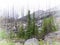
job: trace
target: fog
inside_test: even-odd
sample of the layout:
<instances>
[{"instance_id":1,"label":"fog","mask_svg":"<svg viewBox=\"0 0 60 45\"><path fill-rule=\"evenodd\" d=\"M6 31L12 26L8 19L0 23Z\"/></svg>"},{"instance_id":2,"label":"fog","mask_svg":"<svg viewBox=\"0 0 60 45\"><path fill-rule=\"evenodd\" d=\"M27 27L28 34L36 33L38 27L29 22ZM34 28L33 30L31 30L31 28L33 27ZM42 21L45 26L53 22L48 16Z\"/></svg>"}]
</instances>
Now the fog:
<instances>
[{"instance_id":1,"label":"fog","mask_svg":"<svg viewBox=\"0 0 60 45\"><path fill-rule=\"evenodd\" d=\"M26 15L28 8L31 12L31 13L38 10L42 10L46 11L46 10L60 5L60 0L0 0L0 15L2 15L5 10L5 12L9 11L11 14L11 12L14 6L14 12L15 10L18 14L20 18L21 16L21 12L22 8L24 11L24 15Z\"/></svg>"}]
</instances>

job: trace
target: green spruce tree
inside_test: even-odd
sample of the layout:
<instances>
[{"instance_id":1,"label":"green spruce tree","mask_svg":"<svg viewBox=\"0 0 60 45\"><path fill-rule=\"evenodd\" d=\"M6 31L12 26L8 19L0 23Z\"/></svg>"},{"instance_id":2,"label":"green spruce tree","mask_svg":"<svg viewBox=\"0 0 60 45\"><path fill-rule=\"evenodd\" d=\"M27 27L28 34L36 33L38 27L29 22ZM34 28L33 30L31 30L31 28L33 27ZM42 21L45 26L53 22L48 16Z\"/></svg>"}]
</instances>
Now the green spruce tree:
<instances>
[{"instance_id":1,"label":"green spruce tree","mask_svg":"<svg viewBox=\"0 0 60 45\"><path fill-rule=\"evenodd\" d=\"M31 30L31 22L30 11L28 11L27 22L27 27L26 36L27 40L29 38L31 38L32 31Z\"/></svg>"},{"instance_id":2,"label":"green spruce tree","mask_svg":"<svg viewBox=\"0 0 60 45\"><path fill-rule=\"evenodd\" d=\"M30 11L28 11L28 15L27 19L28 17L27 24L27 29L26 33L27 39L30 38L36 37L38 33L38 29L36 24L35 26L35 13L33 13L33 17L31 19Z\"/></svg>"},{"instance_id":3,"label":"green spruce tree","mask_svg":"<svg viewBox=\"0 0 60 45\"><path fill-rule=\"evenodd\" d=\"M35 13L33 13L32 25L31 27L32 31L32 37L36 37L38 34L38 28L36 24L35 24L36 22L35 17Z\"/></svg>"}]
</instances>

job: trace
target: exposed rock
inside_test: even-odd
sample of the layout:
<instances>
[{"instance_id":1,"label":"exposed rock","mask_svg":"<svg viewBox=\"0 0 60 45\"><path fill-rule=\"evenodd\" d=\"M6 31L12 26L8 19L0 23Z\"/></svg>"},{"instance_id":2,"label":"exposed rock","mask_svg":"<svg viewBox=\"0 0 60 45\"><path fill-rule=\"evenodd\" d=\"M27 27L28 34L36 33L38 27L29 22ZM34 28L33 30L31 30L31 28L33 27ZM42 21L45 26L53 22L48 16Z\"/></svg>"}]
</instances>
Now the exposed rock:
<instances>
[{"instance_id":1,"label":"exposed rock","mask_svg":"<svg viewBox=\"0 0 60 45\"><path fill-rule=\"evenodd\" d=\"M53 41L54 40L60 42L60 31L55 31L57 32L49 33L49 34L45 36L45 41Z\"/></svg>"},{"instance_id":2,"label":"exposed rock","mask_svg":"<svg viewBox=\"0 0 60 45\"><path fill-rule=\"evenodd\" d=\"M39 41L35 38L31 38L33 39L29 39L23 44L26 45L39 45Z\"/></svg>"}]
</instances>

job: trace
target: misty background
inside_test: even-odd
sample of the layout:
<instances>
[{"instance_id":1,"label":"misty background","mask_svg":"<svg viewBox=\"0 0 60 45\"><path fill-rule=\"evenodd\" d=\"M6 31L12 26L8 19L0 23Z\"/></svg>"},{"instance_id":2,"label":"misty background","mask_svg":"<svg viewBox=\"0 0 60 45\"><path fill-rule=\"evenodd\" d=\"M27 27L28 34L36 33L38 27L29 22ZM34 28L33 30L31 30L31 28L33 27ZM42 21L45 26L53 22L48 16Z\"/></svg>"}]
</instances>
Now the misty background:
<instances>
[{"instance_id":1,"label":"misty background","mask_svg":"<svg viewBox=\"0 0 60 45\"><path fill-rule=\"evenodd\" d=\"M1 17L6 17L7 15L7 18L9 14L9 17L13 17L14 14L15 18L21 18L21 17L26 15L27 14L27 10L30 10L31 12L32 13L36 11L41 10L45 11L52 8L56 9L54 8L60 9L56 7L59 7L60 3L60 0L0 0L0 17L3 16Z\"/></svg>"}]
</instances>

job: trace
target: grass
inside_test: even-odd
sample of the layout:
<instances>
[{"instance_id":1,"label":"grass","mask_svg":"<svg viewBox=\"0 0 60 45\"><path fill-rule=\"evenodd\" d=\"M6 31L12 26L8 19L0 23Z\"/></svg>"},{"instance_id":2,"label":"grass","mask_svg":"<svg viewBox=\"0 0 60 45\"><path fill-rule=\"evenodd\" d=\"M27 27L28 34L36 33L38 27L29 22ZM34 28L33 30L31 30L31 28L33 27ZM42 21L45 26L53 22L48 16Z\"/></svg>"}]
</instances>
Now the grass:
<instances>
[{"instance_id":1,"label":"grass","mask_svg":"<svg viewBox=\"0 0 60 45\"><path fill-rule=\"evenodd\" d=\"M0 41L0 45L16 45L11 41ZM49 42L44 43L44 41L42 39L40 42L39 40L39 45L50 45ZM60 43L55 41L51 43L53 44L51 45L60 45ZM32 45L33 45L33 44L32 43Z\"/></svg>"},{"instance_id":2,"label":"grass","mask_svg":"<svg viewBox=\"0 0 60 45\"><path fill-rule=\"evenodd\" d=\"M12 41L2 40L1 42L0 40L0 45L15 45Z\"/></svg>"},{"instance_id":3,"label":"grass","mask_svg":"<svg viewBox=\"0 0 60 45\"><path fill-rule=\"evenodd\" d=\"M0 40L0 41L0 45L15 45L15 43L8 39L6 41L7 36L5 31L4 30L0 30L0 39L2 38L2 40ZM46 43L42 40L40 40L39 43L39 45L50 45L49 42L46 42ZM52 45L60 45L60 42L54 41L53 40ZM32 45L34 45L33 43ZM21 45L21 44L20 43L20 45Z\"/></svg>"},{"instance_id":4,"label":"grass","mask_svg":"<svg viewBox=\"0 0 60 45\"><path fill-rule=\"evenodd\" d=\"M39 43L39 45L50 45L50 43L48 42L45 43L43 40L40 40ZM53 40L52 45L60 45L60 42L54 41Z\"/></svg>"},{"instance_id":5,"label":"grass","mask_svg":"<svg viewBox=\"0 0 60 45\"><path fill-rule=\"evenodd\" d=\"M15 43L8 39L7 40L3 38L6 38L7 36L5 32L6 31L1 30L3 31L0 31L0 38L2 38L2 40L0 40L0 45L15 45ZM40 40L39 43L39 45L50 45L49 42L46 42L46 43L42 40ZM54 42L53 40L52 45L60 45L60 43L55 41ZM33 43L32 45L34 45ZM20 45L21 45L21 44L20 43Z\"/></svg>"},{"instance_id":6,"label":"grass","mask_svg":"<svg viewBox=\"0 0 60 45\"><path fill-rule=\"evenodd\" d=\"M0 45L16 45L10 40L6 38L8 37L5 30L1 29L0 30Z\"/></svg>"}]
</instances>

